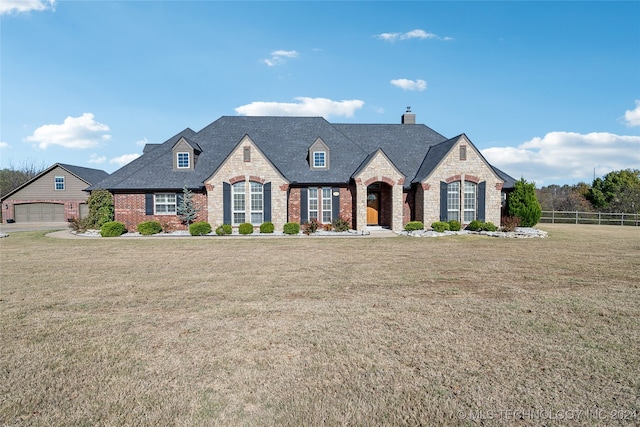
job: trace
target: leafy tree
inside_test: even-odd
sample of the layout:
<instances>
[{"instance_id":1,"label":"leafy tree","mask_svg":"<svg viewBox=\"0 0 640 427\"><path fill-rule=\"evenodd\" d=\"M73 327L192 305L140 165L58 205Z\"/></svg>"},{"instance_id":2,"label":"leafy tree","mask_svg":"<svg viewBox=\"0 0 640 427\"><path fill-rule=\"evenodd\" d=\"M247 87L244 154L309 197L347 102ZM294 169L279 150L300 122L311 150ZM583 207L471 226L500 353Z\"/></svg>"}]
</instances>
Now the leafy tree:
<instances>
[{"instance_id":1,"label":"leafy tree","mask_svg":"<svg viewBox=\"0 0 640 427\"><path fill-rule=\"evenodd\" d=\"M536 225L540 219L542 208L536 197L535 187L535 183L528 183L523 177L515 183L514 191L510 193L507 199L507 208L509 216L520 217L520 222L523 227L531 227Z\"/></svg>"},{"instance_id":2,"label":"leafy tree","mask_svg":"<svg viewBox=\"0 0 640 427\"><path fill-rule=\"evenodd\" d=\"M612 212L624 212L633 213L640 212L640 170L625 169L623 170L610 172L602 178L596 178L590 190L587 194L587 198L596 209Z\"/></svg>"},{"instance_id":3,"label":"leafy tree","mask_svg":"<svg viewBox=\"0 0 640 427\"><path fill-rule=\"evenodd\" d=\"M24 163L19 167L17 168L10 164L9 168L0 169L0 197L1 197L17 188L36 176L46 169L44 166L37 166L31 163Z\"/></svg>"},{"instance_id":4,"label":"leafy tree","mask_svg":"<svg viewBox=\"0 0 640 427\"><path fill-rule=\"evenodd\" d=\"M180 218L182 222L188 225L192 223L197 217L199 209L195 207L193 200L193 194L185 185L183 189L183 195L176 208L178 217Z\"/></svg>"},{"instance_id":5,"label":"leafy tree","mask_svg":"<svg viewBox=\"0 0 640 427\"><path fill-rule=\"evenodd\" d=\"M551 211L551 210L560 211L591 211L593 208L585 196L588 192L590 188L588 184L581 182L575 185L565 185L561 186L553 184L536 190L536 196L541 205L542 210Z\"/></svg>"},{"instance_id":6,"label":"leafy tree","mask_svg":"<svg viewBox=\"0 0 640 427\"><path fill-rule=\"evenodd\" d=\"M114 220L114 208L113 195L107 190L100 189L92 191L87 201L89 212L87 219L87 228L99 229L106 223Z\"/></svg>"}]
</instances>

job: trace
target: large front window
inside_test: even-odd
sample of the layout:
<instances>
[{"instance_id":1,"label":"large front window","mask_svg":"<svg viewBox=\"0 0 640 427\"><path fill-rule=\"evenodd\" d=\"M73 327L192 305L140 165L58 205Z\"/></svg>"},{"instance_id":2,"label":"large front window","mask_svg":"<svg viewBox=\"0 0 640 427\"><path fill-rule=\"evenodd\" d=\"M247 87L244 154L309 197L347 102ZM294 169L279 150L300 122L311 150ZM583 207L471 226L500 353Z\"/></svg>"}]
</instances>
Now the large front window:
<instances>
[{"instance_id":1,"label":"large front window","mask_svg":"<svg viewBox=\"0 0 640 427\"><path fill-rule=\"evenodd\" d=\"M155 194L154 201L155 207L155 214L160 215L172 215L176 214L176 193L170 193L168 194Z\"/></svg>"},{"instance_id":2,"label":"large front window","mask_svg":"<svg viewBox=\"0 0 640 427\"><path fill-rule=\"evenodd\" d=\"M473 221L476 217L476 203L477 197L476 192L477 186L474 182L464 181L464 221L466 223Z\"/></svg>"},{"instance_id":3,"label":"large front window","mask_svg":"<svg viewBox=\"0 0 640 427\"><path fill-rule=\"evenodd\" d=\"M263 185L255 182L250 182L250 189L251 203L250 207L251 211L251 223L254 225L258 225L262 224L263 220Z\"/></svg>"},{"instance_id":4,"label":"large front window","mask_svg":"<svg viewBox=\"0 0 640 427\"><path fill-rule=\"evenodd\" d=\"M447 205L448 221L455 220L459 221L460 217L460 183L457 181L448 184L447 189Z\"/></svg>"},{"instance_id":5,"label":"large front window","mask_svg":"<svg viewBox=\"0 0 640 427\"><path fill-rule=\"evenodd\" d=\"M244 181L233 184L232 189L233 211L233 225L238 225L245 222L245 205L246 207L245 198L245 182Z\"/></svg>"}]
</instances>

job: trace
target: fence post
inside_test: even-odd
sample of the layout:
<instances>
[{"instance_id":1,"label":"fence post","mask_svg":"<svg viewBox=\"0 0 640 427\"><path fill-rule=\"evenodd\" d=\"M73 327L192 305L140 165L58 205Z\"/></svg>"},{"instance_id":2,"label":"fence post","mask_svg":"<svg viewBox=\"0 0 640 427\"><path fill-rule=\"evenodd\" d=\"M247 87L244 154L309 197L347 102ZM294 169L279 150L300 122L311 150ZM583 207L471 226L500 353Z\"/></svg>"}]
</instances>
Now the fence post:
<instances>
[{"instance_id":1,"label":"fence post","mask_svg":"<svg viewBox=\"0 0 640 427\"><path fill-rule=\"evenodd\" d=\"M601 225L601 212L598 212L598 225Z\"/></svg>"},{"instance_id":2,"label":"fence post","mask_svg":"<svg viewBox=\"0 0 640 427\"><path fill-rule=\"evenodd\" d=\"M552 210L552 224L556 223L555 222L555 210Z\"/></svg>"},{"instance_id":3,"label":"fence post","mask_svg":"<svg viewBox=\"0 0 640 427\"><path fill-rule=\"evenodd\" d=\"M576 211L575 214L576 214L575 219L575 224L579 224L578 219L578 211Z\"/></svg>"},{"instance_id":4,"label":"fence post","mask_svg":"<svg viewBox=\"0 0 640 427\"><path fill-rule=\"evenodd\" d=\"M624 226L624 213L621 213L621 225Z\"/></svg>"}]
</instances>

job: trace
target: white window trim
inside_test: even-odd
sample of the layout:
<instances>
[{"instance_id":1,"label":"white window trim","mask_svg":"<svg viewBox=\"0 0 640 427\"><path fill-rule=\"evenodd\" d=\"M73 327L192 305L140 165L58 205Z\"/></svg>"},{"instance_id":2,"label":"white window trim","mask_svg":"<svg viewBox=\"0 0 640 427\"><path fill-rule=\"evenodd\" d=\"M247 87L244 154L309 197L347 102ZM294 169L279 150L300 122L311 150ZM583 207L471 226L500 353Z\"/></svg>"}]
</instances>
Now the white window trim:
<instances>
[{"instance_id":1,"label":"white window trim","mask_svg":"<svg viewBox=\"0 0 640 427\"><path fill-rule=\"evenodd\" d=\"M316 169L326 169L327 165L327 155L326 151L313 151L313 168ZM320 165L319 166L316 162L316 157L317 153L319 156L321 153L322 157L322 164Z\"/></svg>"},{"instance_id":2,"label":"white window trim","mask_svg":"<svg viewBox=\"0 0 640 427\"><path fill-rule=\"evenodd\" d=\"M258 182L250 182L249 205L250 203L250 220L253 225L259 225L263 223L264 219L264 185ZM260 196L260 202L261 206L260 209L255 208L253 196L259 194ZM254 222L253 219L254 214L260 214L260 222ZM254 190L255 186L253 185L259 186L259 192Z\"/></svg>"},{"instance_id":3,"label":"white window trim","mask_svg":"<svg viewBox=\"0 0 640 427\"><path fill-rule=\"evenodd\" d=\"M65 189L65 177L63 176L55 176L54 179L54 190L57 191L64 191ZM58 188L58 179L61 179L62 188Z\"/></svg>"},{"instance_id":4,"label":"white window trim","mask_svg":"<svg viewBox=\"0 0 640 427\"><path fill-rule=\"evenodd\" d=\"M332 206L333 201L332 198L332 188L328 187L310 187L307 191L308 196L307 199L307 205L308 219L310 220L314 218L319 222L323 224L328 224L332 222L333 211ZM329 216L329 221L324 220L324 215L327 211ZM316 205L316 209L312 209L312 201L315 201ZM324 197L324 191L328 191L329 195L328 197ZM312 198L312 191L315 191L316 196ZM325 202L328 202L328 206L325 206ZM312 214L313 211L315 215Z\"/></svg>"},{"instance_id":5,"label":"white window trim","mask_svg":"<svg viewBox=\"0 0 640 427\"><path fill-rule=\"evenodd\" d=\"M191 157L189 152L177 152L176 155L176 165L178 169L190 169L191 165ZM187 161L187 166L180 166L180 155L186 155Z\"/></svg>"},{"instance_id":6,"label":"white window trim","mask_svg":"<svg viewBox=\"0 0 640 427\"><path fill-rule=\"evenodd\" d=\"M232 191L231 201L232 205L232 225L239 225L242 223L246 222L246 194L247 196L246 187L246 181L241 181L231 185ZM236 209L236 195L240 195L241 193L244 197L237 199L242 201L242 209ZM242 221L236 221L236 214L243 216L244 220ZM238 190L242 189L242 191Z\"/></svg>"},{"instance_id":7,"label":"white window trim","mask_svg":"<svg viewBox=\"0 0 640 427\"><path fill-rule=\"evenodd\" d=\"M460 221L460 206L461 208L460 199L460 181L455 181L447 184L447 219ZM457 191L451 191L452 184L457 184ZM456 204L455 208L453 207L451 201L455 200ZM457 196L452 199L451 195L455 194Z\"/></svg>"},{"instance_id":8,"label":"white window trim","mask_svg":"<svg viewBox=\"0 0 640 427\"><path fill-rule=\"evenodd\" d=\"M471 181L464 181L463 210L463 215L462 217L465 223L470 222L476 219L477 215L477 184ZM470 220L466 218L467 213L472 213L472 217ZM473 194L473 198L467 198L468 193L469 195ZM474 191L467 191L468 188L472 188ZM470 204L467 203L469 200Z\"/></svg>"},{"instance_id":9,"label":"white window trim","mask_svg":"<svg viewBox=\"0 0 640 427\"><path fill-rule=\"evenodd\" d=\"M332 188L324 187L321 190L322 197L321 204L322 210L321 214L322 218L322 223L326 224L330 224L332 221L332 211L333 213L332 204ZM328 214L328 222L325 218L325 214ZM328 192L328 197L325 197L325 192ZM328 206L325 206L325 203L328 203Z\"/></svg>"},{"instance_id":10,"label":"white window trim","mask_svg":"<svg viewBox=\"0 0 640 427\"><path fill-rule=\"evenodd\" d=\"M307 208L308 214L308 220L316 219L317 221L320 214L320 206L319 204L320 200L319 193L322 194L317 187L311 187L313 188L308 188L307 192L308 196L308 204ZM312 207L312 202L315 201L315 208ZM315 192L315 197L312 196L312 192ZM313 211L316 215L311 215Z\"/></svg>"},{"instance_id":11,"label":"white window trim","mask_svg":"<svg viewBox=\"0 0 640 427\"><path fill-rule=\"evenodd\" d=\"M155 193L154 196L154 215L176 215L177 211L177 198L175 193ZM167 206L166 212L158 212L158 206ZM159 196L167 198L161 202L158 201ZM173 211L169 210L172 205L173 207ZM173 202L169 200L172 196Z\"/></svg>"}]
</instances>

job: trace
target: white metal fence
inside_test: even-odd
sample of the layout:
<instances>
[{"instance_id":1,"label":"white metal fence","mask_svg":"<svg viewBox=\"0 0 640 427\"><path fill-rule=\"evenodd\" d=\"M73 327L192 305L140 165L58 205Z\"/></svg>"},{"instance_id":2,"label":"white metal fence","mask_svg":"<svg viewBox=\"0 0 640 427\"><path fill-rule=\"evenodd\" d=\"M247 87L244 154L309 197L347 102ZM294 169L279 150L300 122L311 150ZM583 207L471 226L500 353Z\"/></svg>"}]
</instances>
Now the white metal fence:
<instances>
[{"instance_id":1,"label":"white metal fence","mask_svg":"<svg viewBox=\"0 0 640 427\"><path fill-rule=\"evenodd\" d=\"M636 226L640 226L640 214L636 213L617 213L595 212L561 211L542 211L541 223L561 223L584 224L613 225Z\"/></svg>"}]
</instances>

